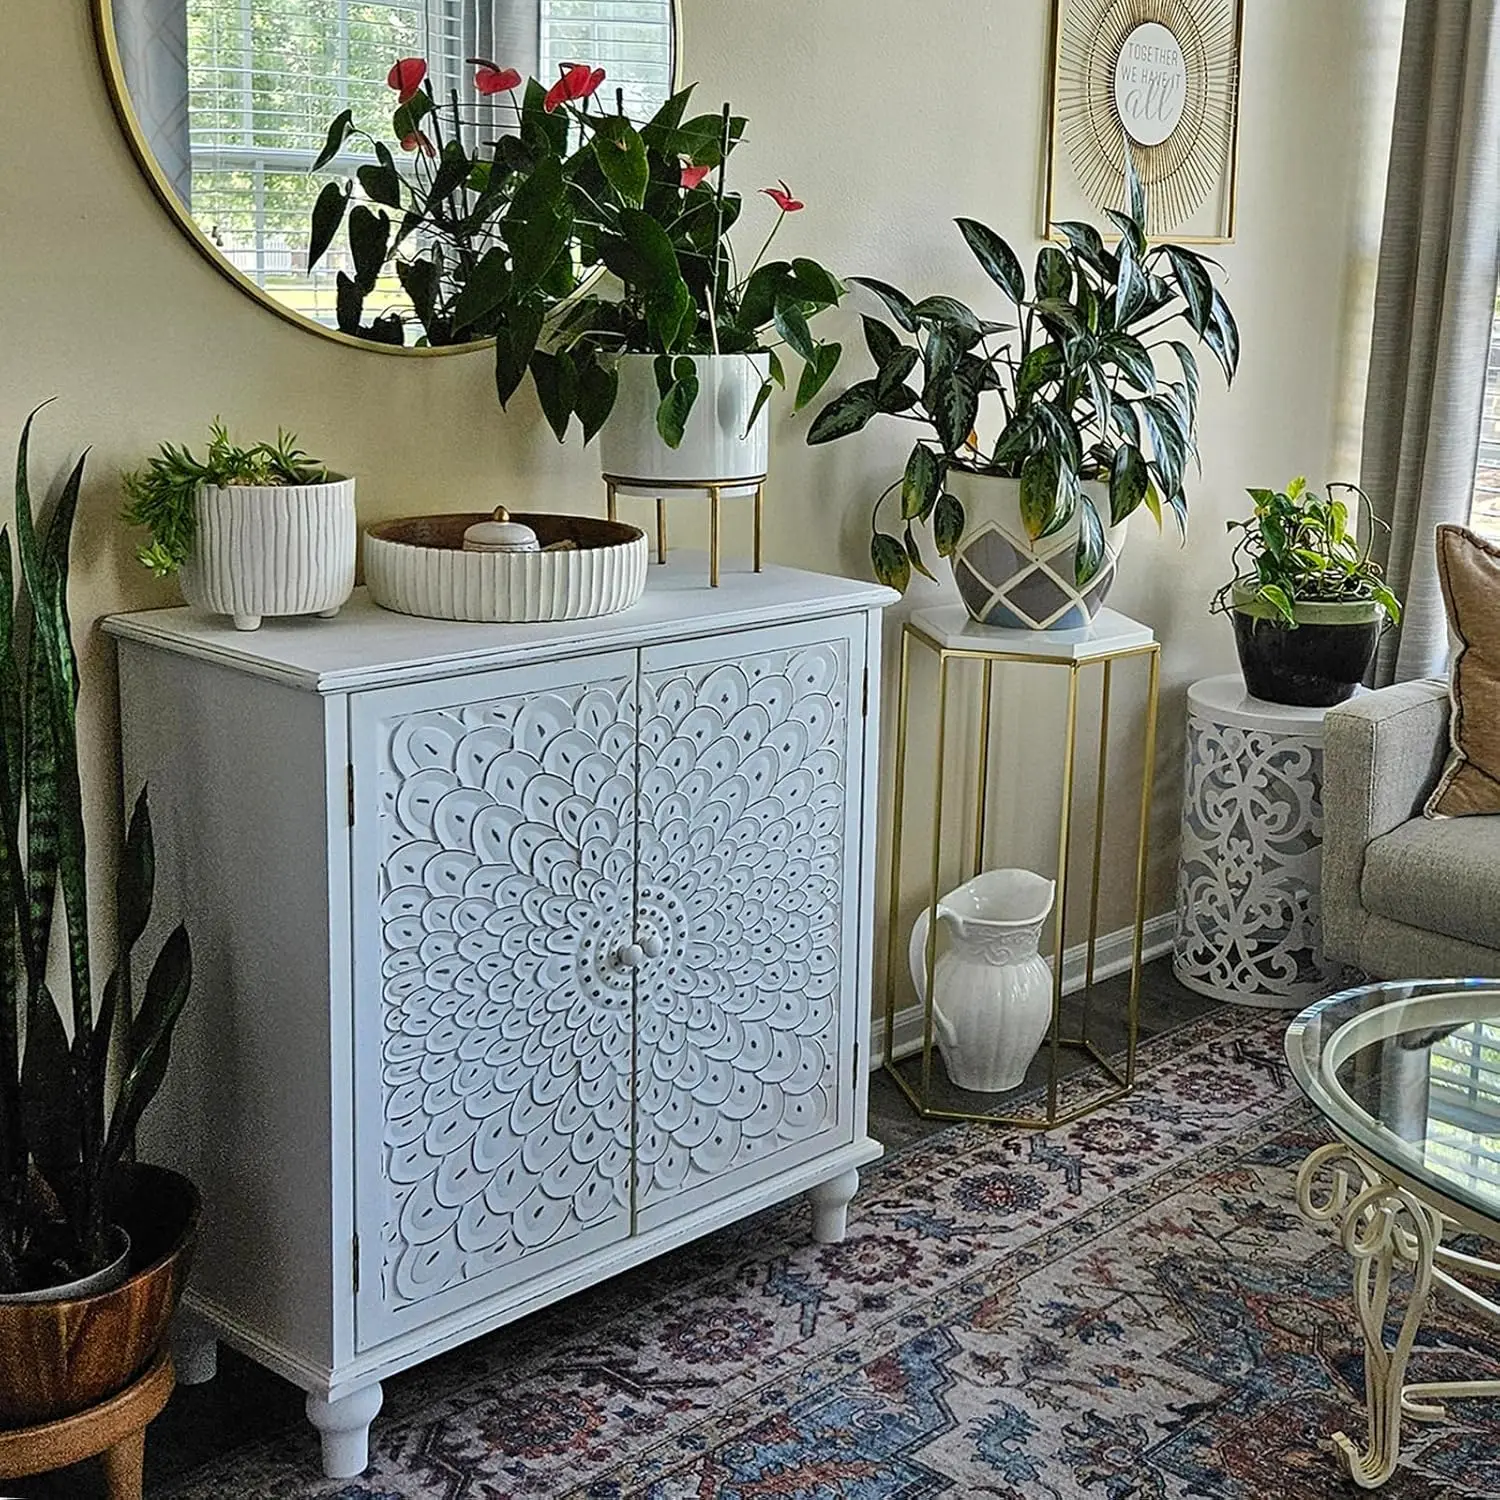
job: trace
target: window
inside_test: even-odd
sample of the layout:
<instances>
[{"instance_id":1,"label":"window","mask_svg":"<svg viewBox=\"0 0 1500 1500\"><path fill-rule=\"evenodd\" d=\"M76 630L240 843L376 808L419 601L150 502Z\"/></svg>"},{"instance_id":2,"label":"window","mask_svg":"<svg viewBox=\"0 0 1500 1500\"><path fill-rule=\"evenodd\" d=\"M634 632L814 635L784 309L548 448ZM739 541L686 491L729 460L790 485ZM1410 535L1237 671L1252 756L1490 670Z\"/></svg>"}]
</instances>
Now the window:
<instances>
[{"instance_id":1,"label":"window","mask_svg":"<svg viewBox=\"0 0 1500 1500\"><path fill-rule=\"evenodd\" d=\"M1476 1190L1494 1191L1500 1184L1500 1026L1479 1022L1463 1026L1435 1043L1430 1052L1426 1158L1435 1170Z\"/></svg>"},{"instance_id":2,"label":"window","mask_svg":"<svg viewBox=\"0 0 1500 1500\"><path fill-rule=\"evenodd\" d=\"M308 175L330 123L344 108L376 136L387 134L394 99L385 82L390 65L400 57L424 57L439 101L455 90L473 110L469 56L484 56L547 80L566 62L583 61L606 68L612 85L624 89L626 110L637 117L653 113L670 91L674 69L673 0L186 0L188 170L180 184L196 222L235 266L278 299L310 317L334 327L337 272L353 270L342 235L309 275L305 256L313 202L327 177ZM347 150L330 164L328 174L348 179L371 154L365 142L351 137ZM405 300L393 277L365 302L367 318Z\"/></svg>"},{"instance_id":3,"label":"window","mask_svg":"<svg viewBox=\"0 0 1500 1500\"><path fill-rule=\"evenodd\" d=\"M1476 531L1500 544L1500 297L1496 298L1482 412L1478 456L1471 512L1471 525Z\"/></svg>"}]
</instances>

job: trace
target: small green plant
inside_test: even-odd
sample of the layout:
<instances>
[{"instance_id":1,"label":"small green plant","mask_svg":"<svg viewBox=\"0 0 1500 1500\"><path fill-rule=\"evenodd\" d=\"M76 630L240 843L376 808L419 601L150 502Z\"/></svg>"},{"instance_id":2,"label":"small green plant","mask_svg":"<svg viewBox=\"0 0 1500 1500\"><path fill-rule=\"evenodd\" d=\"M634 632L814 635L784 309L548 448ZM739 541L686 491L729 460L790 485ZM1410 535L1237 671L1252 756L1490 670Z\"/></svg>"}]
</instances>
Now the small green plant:
<instances>
[{"instance_id":1,"label":"small green plant","mask_svg":"<svg viewBox=\"0 0 1500 1500\"><path fill-rule=\"evenodd\" d=\"M200 462L187 447L164 443L144 467L123 475L126 504L121 516L128 524L147 528L151 540L137 550L138 560L160 578L174 573L192 553L196 530L195 495L200 485L231 486L275 486L325 483L330 477L325 466L295 446L295 435L278 430L276 441L241 447L233 443L221 420L217 419L210 425L210 441L205 458Z\"/></svg>"},{"instance_id":2,"label":"small green plant","mask_svg":"<svg viewBox=\"0 0 1500 1500\"><path fill-rule=\"evenodd\" d=\"M1369 556L1374 531L1384 524L1374 513L1367 495L1356 484L1329 484L1326 498L1308 489L1305 477L1296 477L1281 491L1254 487L1247 491L1255 505L1251 518L1227 522L1230 533L1239 533L1232 555L1236 575L1214 596L1211 612L1229 612L1237 602L1250 601L1266 606L1289 629L1297 626L1295 607L1300 603L1355 603L1373 600L1383 606L1392 625L1400 622L1401 604L1383 580L1381 567ZM1362 546L1358 538L1358 522L1361 511L1366 521L1366 539ZM1355 507L1334 495L1335 489L1355 497Z\"/></svg>"}]
</instances>

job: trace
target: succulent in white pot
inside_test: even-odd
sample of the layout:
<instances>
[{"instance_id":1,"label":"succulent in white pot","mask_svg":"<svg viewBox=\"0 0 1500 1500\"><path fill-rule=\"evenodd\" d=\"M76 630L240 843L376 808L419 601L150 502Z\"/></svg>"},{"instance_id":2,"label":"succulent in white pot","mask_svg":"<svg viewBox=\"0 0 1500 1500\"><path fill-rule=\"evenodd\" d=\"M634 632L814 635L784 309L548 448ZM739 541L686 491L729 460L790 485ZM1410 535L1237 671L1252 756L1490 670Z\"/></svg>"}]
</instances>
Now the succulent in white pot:
<instances>
[{"instance_id":1,"label":"succulent in white pot","mask_svg":"<svg viewBox=\"0 0 1500 1500\"><path fill-rule=\"evenodd\" d=\"M213 423L206 457L200 461L186 448L164 443L144 467L124 476L126 522L148 528L151 539L137 551L138 559L158 576L177 575L188 605L232 617L236 629L255 630L264 616L335 615L354 589L356 526L353 479L334 474L296 447L293 435L279 432L276 441L244 448L233 443L221 422Z\"/></svg>"}]
</instances>

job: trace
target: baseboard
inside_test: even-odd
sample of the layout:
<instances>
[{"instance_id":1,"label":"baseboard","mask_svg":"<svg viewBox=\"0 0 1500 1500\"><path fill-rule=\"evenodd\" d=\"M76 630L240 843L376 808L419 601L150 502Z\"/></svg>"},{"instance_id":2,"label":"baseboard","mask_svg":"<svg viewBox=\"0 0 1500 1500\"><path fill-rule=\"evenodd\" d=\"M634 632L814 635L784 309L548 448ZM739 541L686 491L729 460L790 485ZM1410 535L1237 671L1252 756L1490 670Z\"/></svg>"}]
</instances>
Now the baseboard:
<instances>
[{"instance_id":1,"label":"baseboard","mask_svg":"<svg viewBox=\"0 0 1500 1500\"><path fill-rule=\"evenodd\" d=\"M1106 978L1127 971L1132 961L1133 929L1125 928L1099 937L1095 947L1095 980ZM895 1016L893 1055L899 1058L921 1050L924 1013L922 1007L914 1004L897 1011ZM1148 919L1143 928L1143 962L1149 962L1171 950L1175 925L1175 913L1167 912ZM1087 955L1086 944L1065 950L1063 965L1063 992L1070 995L1083 987ZM885 1056L885 1017L879 1016L872 1024L870 1063L872 1069L880 1066Z\"/></svg>"}]
</instances>

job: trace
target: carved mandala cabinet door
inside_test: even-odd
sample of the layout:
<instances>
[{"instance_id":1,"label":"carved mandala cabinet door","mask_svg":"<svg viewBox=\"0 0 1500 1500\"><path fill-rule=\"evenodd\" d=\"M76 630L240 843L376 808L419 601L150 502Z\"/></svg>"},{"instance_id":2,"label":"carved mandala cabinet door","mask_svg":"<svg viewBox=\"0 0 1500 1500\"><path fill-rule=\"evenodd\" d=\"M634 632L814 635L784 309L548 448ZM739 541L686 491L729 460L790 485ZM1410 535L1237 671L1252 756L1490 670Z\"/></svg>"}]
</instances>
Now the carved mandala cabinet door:
<instances>
[{"instance_id":1,"label":"carved mandala cabinet door","mask_svg":"<svg viewBox=\"0 0 1500 1500\"><path fill-rule=\"evenodd\" d=\"M355 824L356 989L361 1046L380 1053L356 1073L357 1191L362 1226L358 1342L366 1346L493 1294L629 1235L633 972L625 960L634 938L636 654L620 653L360 696L351 713L356 783L375 784L375 816Z\"/></svg>"},{"instance_id":2,"label":"carved mandala cabinet door","mask_svg":"<svg viewBox=\"0 0 1500 1500\"><path fill-rule=\"evenodd\" d=\"M837 620L811 632L807 627L770 629L645 650L641 656L639 925L653 953L641 970L637 1051L636 1206L640 1227L647 1228L854 1138L857 965L847 937L858 929L862 725L853 662L863 650L862 623Z\"/></svg>"}]
</instances>

